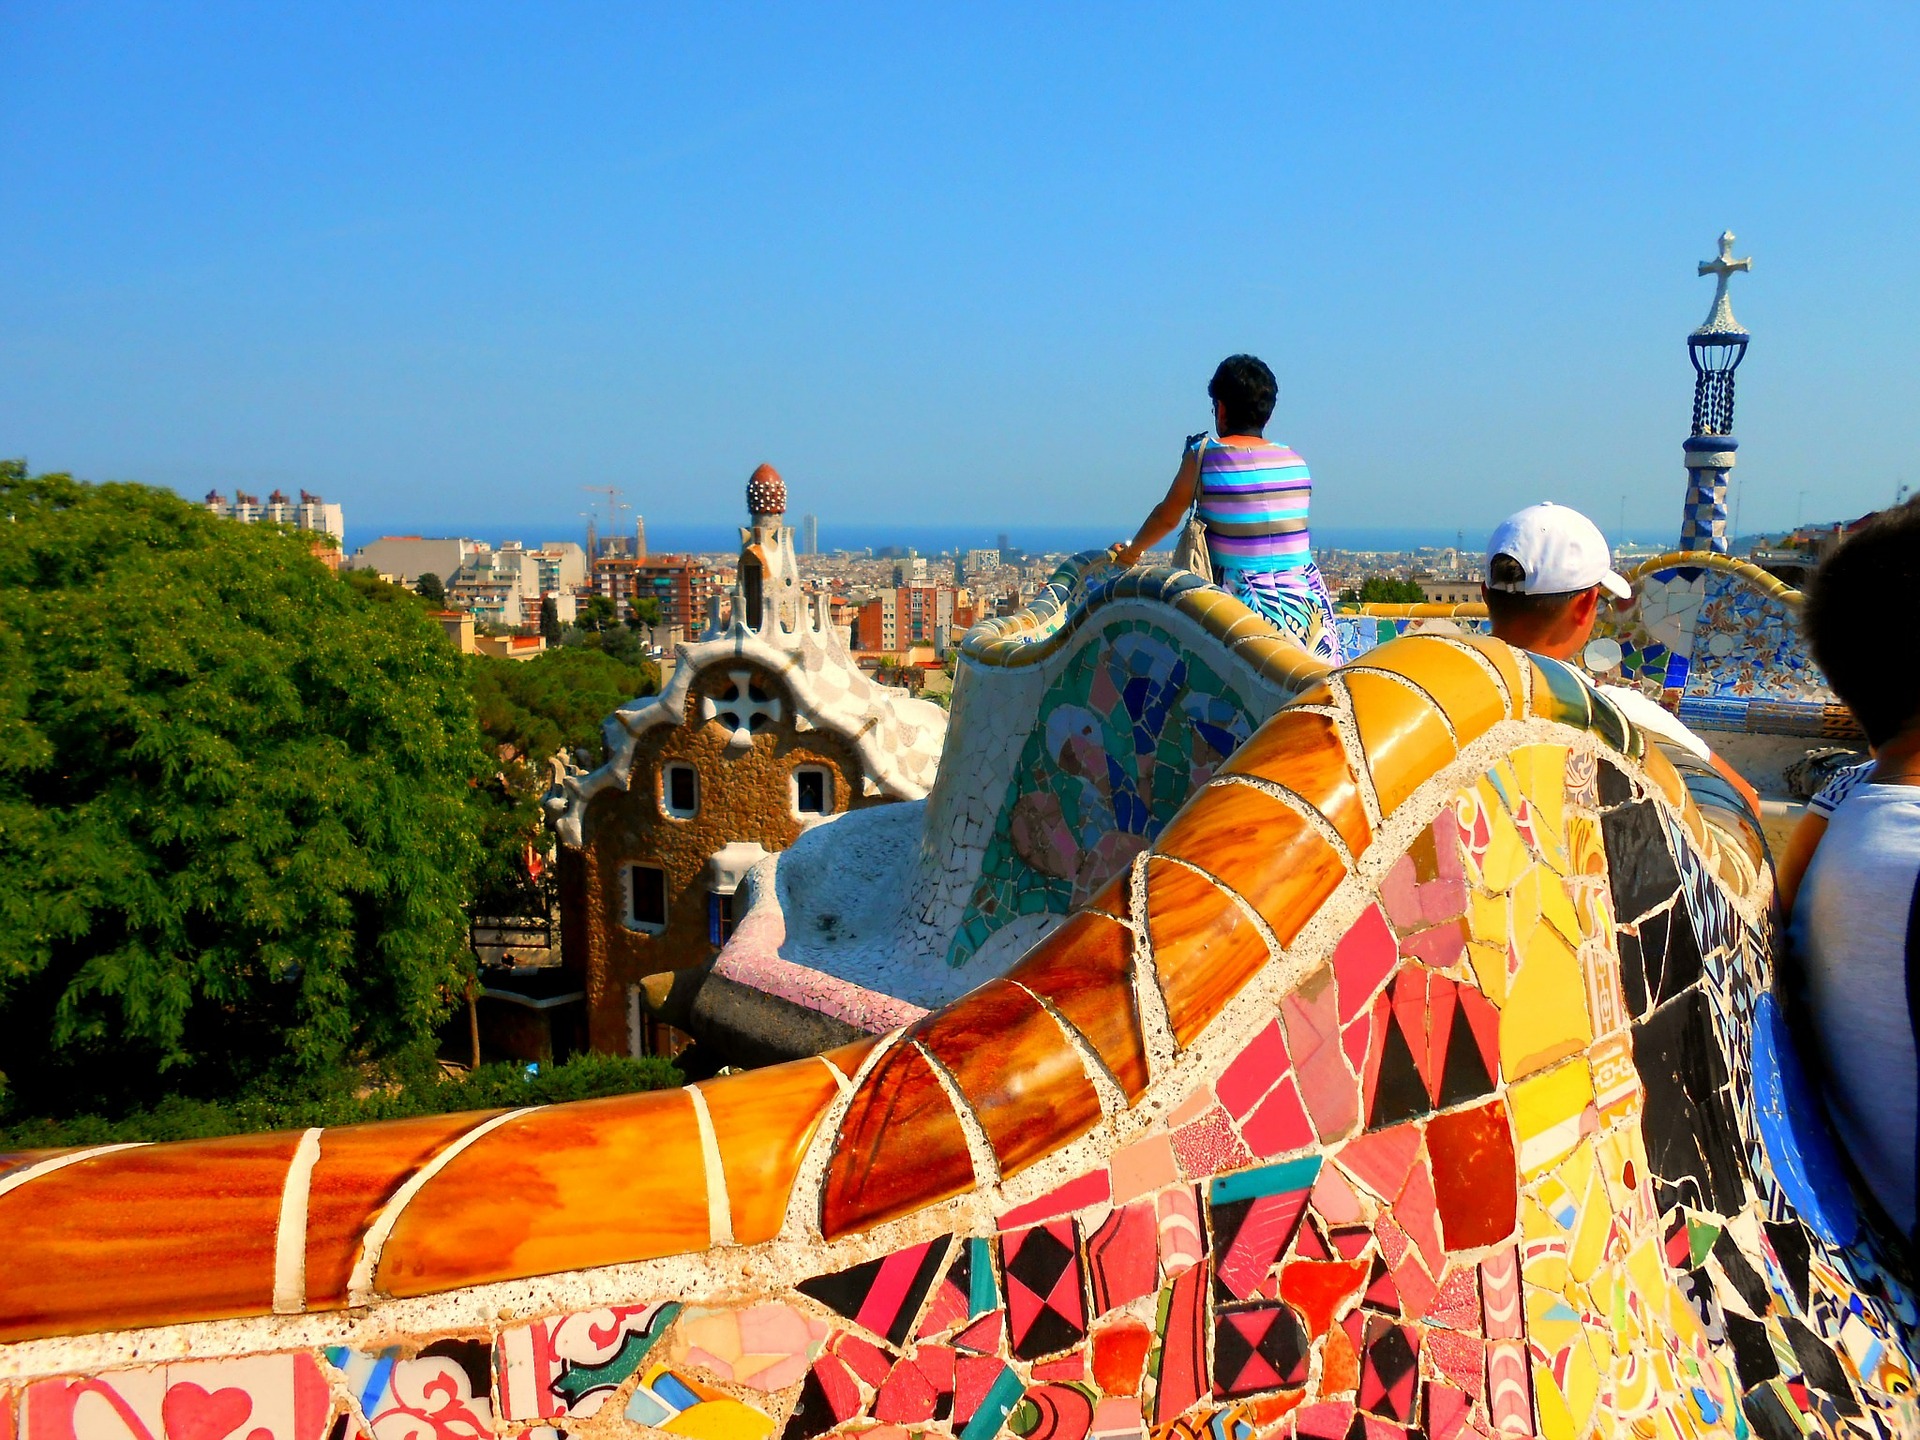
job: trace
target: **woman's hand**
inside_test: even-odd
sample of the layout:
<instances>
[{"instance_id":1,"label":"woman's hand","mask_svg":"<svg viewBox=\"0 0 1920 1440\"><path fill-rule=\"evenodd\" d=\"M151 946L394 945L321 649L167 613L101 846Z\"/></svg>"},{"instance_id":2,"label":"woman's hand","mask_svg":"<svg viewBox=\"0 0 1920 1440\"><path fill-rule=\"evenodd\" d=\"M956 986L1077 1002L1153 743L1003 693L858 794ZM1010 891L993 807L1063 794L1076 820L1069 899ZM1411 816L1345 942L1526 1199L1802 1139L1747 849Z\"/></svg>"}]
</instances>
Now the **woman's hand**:
<instances>
[{"instance_id":1,"label":"woman's hand","mask_svg":"<svg viewBox=\"0 0 1920 1440\"><path fill-rule=\"evenodd\" d=\"M1137 561L1140 551L1134 542L1124 541L1109 547L1109 561L1116 567L1122 569L1131 568Z\"/></svg>"}]
</instances>

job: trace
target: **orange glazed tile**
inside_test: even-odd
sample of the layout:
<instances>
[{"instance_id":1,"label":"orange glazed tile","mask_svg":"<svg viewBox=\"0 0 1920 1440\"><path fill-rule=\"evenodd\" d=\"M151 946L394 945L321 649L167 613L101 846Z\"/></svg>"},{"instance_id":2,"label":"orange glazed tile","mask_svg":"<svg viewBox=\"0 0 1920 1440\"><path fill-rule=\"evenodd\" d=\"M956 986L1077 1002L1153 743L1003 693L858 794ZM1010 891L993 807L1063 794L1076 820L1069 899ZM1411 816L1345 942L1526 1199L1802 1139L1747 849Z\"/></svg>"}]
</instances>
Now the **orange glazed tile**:
<instances>
[{"instance_id":1,"label":"orange glazed tile","mask_svg":"<svg viewBox=\"0 0 1920 1440\"><path fill-rule=\"evenodd\" d=\"M703 1250L711 1243L703 1150L691 1098L683 1089L582 1101L537 1110L504 1123L456 1155L414 1196L393 1228L379 1260L374 1288L394 1296L420 1295L466 1286Z\"/></svg>"},{"instance_id":2,"label":"orange glazed tile","mask_svg":"<svg viewBox=\"0 0 1920 1440\"><path fill-rule=\"evenodd\" d=\"M1676 809L1684 808L1689 798L1684 783L1669 759L1655 745L1648 745L1641 762L1647 777Z\"/></svg>"},{"instance_id":3,"label":"orange glazed tile","mask_svg":"<svg viewBox=\"0 0 1920 1440\"><path fill-rule=\"evenodd\" d=\"M0 1341L271 1312L278 1216L287 1168L300 1137L297 1132L142 1146L79 1161L25 1183L0 1198Z\"/></svg>"},{"instance_id":4,"label":"orange glazed tile","mask_svg":"<svg viewBox=\"0 0 1920 1440\"><path fill-rule=\"evenodd\" d=\"M1218 773L1252 775L1281 785L1314 806L1338 832L1354 855L1365 849L1371 838L1357 782L1333 719L1325 714L1289 709L1276 713L1241 746Z\"/></svg>"},{"instance_id":5,"label":"orange glazed tile","mask_svg":"<svg viewBox=\"0 0 1920 1440\"><path fill-rule=\"evenodd\" d=\"M1130 920L1131 867L1127 867L1110 881L1085 904L1084 909L1105 914L1123 920Z\"/></svg>"},{"instance_id":6,"label":"orange glazed tile","mask_svg":"<svg viewBox=\"0 0 1920 1440\"><path fill-rule=\"evenodd\" d=\"M872 1036L859 1039L823 1053L821 1057L834 1067L839 1073L849 1080L854 1078L869 1054L881 1041L882 1036Z\"/></svg>"},{"instance_id":7,"label":"orange glazed tile","mask_svg":"<svg viewBox=\"0 0 1920 1440\"><path fill-rule=\"evenodd\" d=\"M1523 663L1523 657L1513 646L1487 635L1465 634L1446 637L1445 644L1472 649L1494 666L1506 688L1508 713L1511 718L1522 718L1528 714L1531 668Z\"/></svg>"},{"instance_id":8,"label":"orange glazed tile","mask_svg":"<svg viewBox=\"0 0 1920 1440\"><path fill-rule=\"evenodd\" d=\"M1077 1051L1035 998L1004 978L992 980L972 991L965 999L918 1022L908 1033L948 1070L982 1124L1005 1176L1009 1176L1090 1128L1100 1119L1100 1104Z\"/></svg>"},{"instance_id":9,"label":"orange glazed tile","mask_svg":"<svg viewBox=\"0 0 1920 1440\"><path fill-rule=\"evenodd\" d=\"M1229 782L1212 784L1174 818L1156 845L1157 852L1189 861L1241 896L1265 920L1282 946L1290 943L1344 876L1344 865L1332 845L1291 806L1250 786Z\"/></svg>"},{"instance_id":10,"label":"orange glazed tile","mask_svg":"<svg viewBox=\"0 0 1920 1440\"><path fill-rule=\"evenodd\" d=\"M1149 929L1157 975L1177 1044L1184 1050L1267 961L1270 953L1259 932L1227 894L1202 875L1155 857L1147 863Z\"/></svg>"},{"instance_id":11,"label":"orange glazed tile","mask_svg":"<svg viewBox=\"0 0 1920 1440\"><path fill-rule=\"evenodd\" d=\"M1134 932L1103 914L1084 912L1070 917L1007 975L1047 1001L1086 1038L1131 1101L1142 1095L1150 1078L1132 982Z\"/></svg>"},{"instance_id":12,"label":"orange glazed tile","mask_svg":"<svg viewBox=\"0 0 1920 1440\"><path fill-rule=\"evenodd\" d=\"M1343 674L1365 758L1382 814L1390 814L1420 785L1452 761L1457 753L1437 708L1405 686L1383 677L1362 672Z\"/></svg>"},{"instance_id":13,"label":"orange glazed tile","mask_svg":"<svg viewBox=\"0 0 1920 1440\"><path fill-rule=\"evenodd\" d=\"M1212 621L1211 629L1222 630L1246 608L1223 591L1210 588L1198 588L1183 593L1175 598L1172 607L1204 625Z\"/></svg>"},{"instance_id":14,"label":"orange glazed tile","mask_svg":"<svg viewBox=\"0 0 1920 1440\"><path fill-rule=\"evenodd\" d=\"M347 1303L350 1277L363 1234L395 1191L421 1166L448 1143L499 1111L489 1111L435 1116L332 1128L322 1133L318 1158L310 1176L306 1249L306 1304L309 1309L339 1308Z\"/></svg>"},{"instance_id":15,"label":"orange glazed tile","mask_svg":"<svg viewBox=\"0 0 1920 1440\"><path fill-rule=\"evenodd\" d=\"M1442 706L1455 731L1456 744L1465 745L1510 715L1507 703L1485 668L1469 655L1442 640L1428 637L1413 637L1377 649L1363 656L1355 668L1385 671L1401 675L1418 685Z\"/></svg>"},{"instance_id":16,"label":"orange glazed tile","mask_svg":"<svg viewBox=\"0 0 1920 1440\"><path fill-rule=\"evenodd\" d=\"M946 1092L927 1061L913 1045L900 1038L867 1076L842 1120L822 1193L822 1232L828 1240L970 1190L976 1181L966 1139Z\"/></svg>"},{"instance_id":17,"label":"orange glazed tile","mask_svg":"<svg viewBox=\"0 0 1920 1440\"><path fill-rule=\"evenodd\" d=\"M817 1057L703 1082L696 1086L706 1103L722 1161L734 1241L749 1245L772 1238L781 1229L799 1163L828 1105L840 1093L831 1069Z\"/></svg>"}]
</instances>

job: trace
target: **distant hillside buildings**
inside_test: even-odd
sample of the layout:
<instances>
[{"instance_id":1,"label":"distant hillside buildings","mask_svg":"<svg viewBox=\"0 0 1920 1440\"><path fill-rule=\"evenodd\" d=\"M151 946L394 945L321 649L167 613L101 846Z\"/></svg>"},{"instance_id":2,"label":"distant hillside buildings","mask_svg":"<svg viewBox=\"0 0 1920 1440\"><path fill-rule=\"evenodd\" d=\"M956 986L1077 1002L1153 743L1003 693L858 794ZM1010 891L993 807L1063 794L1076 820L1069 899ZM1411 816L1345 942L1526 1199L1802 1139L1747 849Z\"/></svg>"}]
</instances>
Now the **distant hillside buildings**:
<instances>
[{"instance_id":1,"label":"distant hillside buildings","mask_svg":"<svg viewBox=\"0 0 1920 1440\"><path fill-rule=\"evenodd\" d=\"M334 569L340 568L344 544L344 524L341 504L328 504L318 495L301 489L299 502L290 501L284 492L274 489L263 503L257 496L236 489L231 500L217 491L209 491L202 504L214 515L244 523L268 522L331 537L332 544L315 543L314 552Z\"/></svg>"}]
</instances>

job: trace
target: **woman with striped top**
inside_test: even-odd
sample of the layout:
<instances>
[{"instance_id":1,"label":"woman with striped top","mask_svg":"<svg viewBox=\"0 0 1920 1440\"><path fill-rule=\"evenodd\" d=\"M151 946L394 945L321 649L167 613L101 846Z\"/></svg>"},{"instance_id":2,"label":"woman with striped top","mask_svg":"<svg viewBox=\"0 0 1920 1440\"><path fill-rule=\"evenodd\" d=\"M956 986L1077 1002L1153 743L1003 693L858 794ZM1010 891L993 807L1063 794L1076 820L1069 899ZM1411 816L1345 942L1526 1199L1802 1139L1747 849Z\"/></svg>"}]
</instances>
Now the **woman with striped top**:
<instances>
[{"instance_id":1,"label":"woman with striped top","mask_svg":"<svg viewBox=\"0 0 1920 1440\"><path fill-rule=\"evenodd\" d=\"M1291 448L1265 440L1263 433L1277 399L1277 384L1269 367L1251 355L1233 355L1221 363L1209 384L1219 439L1211 442L1204 434L1192 437L1171 487L1132 540L1113 547L1114 562L1124 567L1177 526L1192 505L1206 528L1208 551L1217 584L1263 616L1314 656L1338 665L1342 658L1329 595L1312 557L1307 525L1312 482L1306 464Z\"/></svg>"}]
</instances>

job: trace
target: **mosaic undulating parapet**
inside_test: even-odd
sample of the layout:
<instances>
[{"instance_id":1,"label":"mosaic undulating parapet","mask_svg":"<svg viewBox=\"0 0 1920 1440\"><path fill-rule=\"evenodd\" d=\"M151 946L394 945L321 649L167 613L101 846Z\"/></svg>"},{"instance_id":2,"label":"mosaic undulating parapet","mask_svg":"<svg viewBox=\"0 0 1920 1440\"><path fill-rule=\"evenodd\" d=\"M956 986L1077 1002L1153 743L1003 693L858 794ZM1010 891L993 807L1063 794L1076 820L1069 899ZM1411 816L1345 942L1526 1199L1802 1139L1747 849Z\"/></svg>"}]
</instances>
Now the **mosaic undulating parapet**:
<instances>
[{"instance_id":1,"label":"mosaic undulating parapet","mask_svg":"<svg viewBox=\"0 0 1920 1440\"><path fill-rule=\"evenodd\" d=\"M1382 646L1314 687L1249 737L1128 868L1004 975L898 1031L829 1055L660 1095L298 1135L10 1158L0 1178L1 1410L27 1440L304 1440L663 1432L705 1440L952 1437L1358 1440L1920 1434L1913 1393L1915 1306L1832 1159L1769 994L1771 880L1756 828L1724 788L1676 767L1566 668L1479 638L1415 637Z\"/></svg>"},{"instance_id":2,"label":"mosaic undulating parapet","mask_svg":"<svg viewBox=\"0 0 1920 1440\"><path fill-rule=\"evenodd\" d=\"M1678 552L1651 558L1629 573L1633 599L1621 606L1603 606L1597 632L1620 643L1620 675L1662 701L1698 729L1857 738L1859 729L1829 688L1799 630L1800 593L1749 562L1716 553Z\"/></svg>"}]
</instances>

